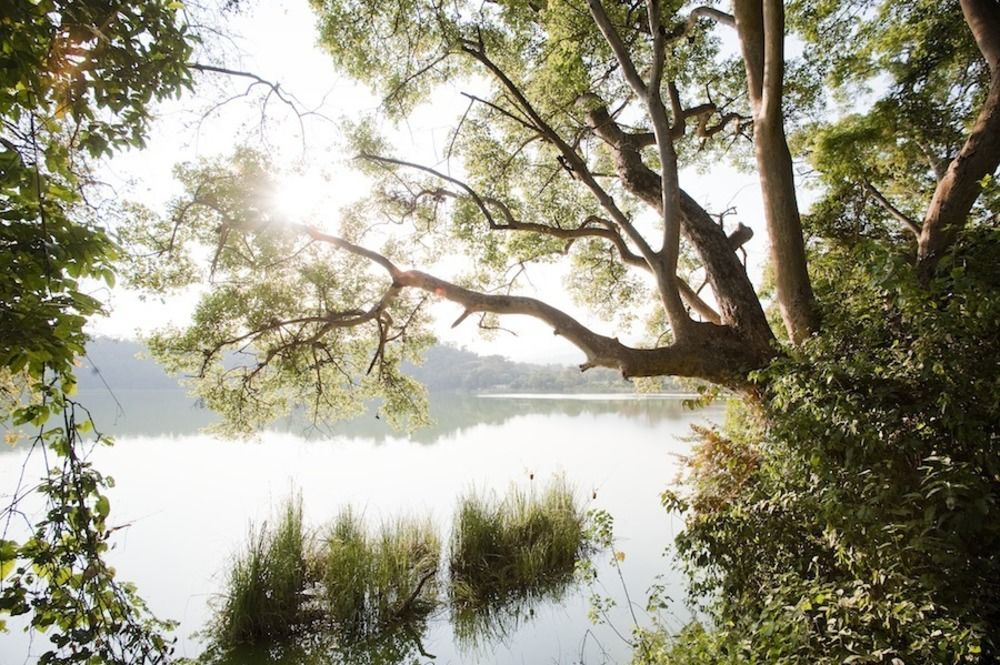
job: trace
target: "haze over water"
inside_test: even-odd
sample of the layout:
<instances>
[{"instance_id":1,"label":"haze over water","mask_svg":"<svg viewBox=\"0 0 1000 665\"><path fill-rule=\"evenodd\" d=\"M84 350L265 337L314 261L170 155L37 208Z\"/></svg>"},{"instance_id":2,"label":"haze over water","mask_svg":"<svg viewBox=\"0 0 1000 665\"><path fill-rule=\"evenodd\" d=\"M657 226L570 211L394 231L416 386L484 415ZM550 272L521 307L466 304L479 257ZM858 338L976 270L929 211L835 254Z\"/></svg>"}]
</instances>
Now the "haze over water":
<instances>
[{"instance_id":1,"label":"haze over water","mask_svg":"<svg viewBox=\"0 0 1000 665\"><path fill-rule=\"evenodd\" d=\"M689 451L690 424L720 415L717 410L686 411L678 398L595 396L478 397L440 394L430 396L435 426L410 436L392 431L373 416L302 436L302 423L286 422L250 441L225 440L199 432L214 416L165 391L119 391L120 410L106 395L81 395L118 441L113 447L95 449L92 458L99 470L114 477L111 524L123 525L110 558L122 579L133 581L158 617L179 620L177 656L196 657L205 646L194 634L206 625L225 579L225 568L247 537L251 523L258 525L271 518L285 498L301 491L306 525L319 528L349 504L361 511L371 526L401 515L430 516L446 540L458 496L472 488L503 492L513 484L539 488L555 475L563 474L589 508L606 510L615 517L616 548L626 555L621 567L641 624L648 621L643 612L647 589L661 573L673 601L665 619L676 628L690 615L683 605L683 581L664 555L680 525L660 507L659 495L677 475L677 456ZM456 643L446 610L433 617L422 645L440 663L576 663L628 662L629 648L609 626L592 626L587 617L589 589L571 589L560 599L530 607L531 617L506 623L507 634L471 650ZM609 614L615 627L627 637L633 622L608 552L598 553L599 591L615 597L619 605ZM42 653L46 638L36 634L34 648L16 625L0 642L0 663L23 662L27 652ZM27 452L17 447L0 454L0 485L7 494L16 482ZM27 478L39 476L42 459L36 455L29 461Z\"/></svg>"}]
</instances>

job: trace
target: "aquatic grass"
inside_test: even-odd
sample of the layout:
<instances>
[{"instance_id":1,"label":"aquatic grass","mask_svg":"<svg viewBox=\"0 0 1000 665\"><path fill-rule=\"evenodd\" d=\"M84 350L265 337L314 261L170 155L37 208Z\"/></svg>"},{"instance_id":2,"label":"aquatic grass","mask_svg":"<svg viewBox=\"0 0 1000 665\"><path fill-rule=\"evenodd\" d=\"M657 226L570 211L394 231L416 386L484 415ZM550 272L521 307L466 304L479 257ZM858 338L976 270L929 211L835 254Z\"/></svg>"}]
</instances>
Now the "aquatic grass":
<instances>
[{"instance_id":1,"label":"aquatic grass","mask_svg":"<svg viewBox=\"0 0 1000 665\"><path fill-rule=\"evenodd\" d=\"M578 504L571 488L562 477L555 477L541 492L512 487L501 501L496 496L472 492L460 499L451 540L449 556L451 580L450 596L453 609L481 606L516 597L540 596L570 582L577 563L589 550L586 514Z\"/></svg>"},{"instance_id":2,"label":"aquatic grass","mask_svg":"<svg viewBox=\"0 0 1000 665\"><path fill-rule=\"evenodd\" d=\"M301 499L286 501L275 528L269 529L266 523L258 530L252 526L245 551L235 558L227 578L224 604L217 613L209 632L215 643L224 648L256 644L288 637L300 622L300 600L306 584L306 565L307 537L303 528Z\"/></svg>"},{"instance_id":3,"label":"aquatic grass","mask_svg":"<svg viewBox=\"0 0 1000 665\"><path fill-rule=\"evenodd\" d=\"M348 508L341 512L333 523L318 555L318 577L323 587L324 612L338 625L349 626L363 623L368 581L371 563L369 552L368 537L362 522L352 509Z\"/></svg>"},{"instance_id":4,"label":"aquatic grass","mask_svg":"<svg viewBox=\"0 0 1000 665\"><path fill-rule=\"evenodd\" d=\"M338 516L331 527L320 555L326 614L345 635L360 638L397 623L423 620L435 605L438 592L437 574L442 543L430 522L411 519L400 519L386 523L373 535L367 532L362 522L352 510L347 509Z\"/></svg>"},{"instance_id":5,"label":"aquatic grass","mask_svg":"<svg viewBox=\"0 0 1000 665\"><path fill-rule=\"evenodd\" d=\"M447 597L457 639L466 644L483 644L516 626L540 598L558 598L572 581L576 565L592 548L587 536L587 518L564 479L559 476L541 490L512 488L502 499L473 492L460 500L449 545L450 578L439 574L443 544L430 520L394 519L371 531L358 511L346 507L316 538L309 538L303 529L301 501L288 501L273 528L252 529L245 551L235 558L227 580L225 600L208 632L218 657L239 654L254 646L272 648L310 643L310 635L324 637L306 651L325 652L325 639L349 662L361 662L369 651L423 652L420 639L433 612L442 606L441 583L448 581Z\"/></svg>"}]
</instances>

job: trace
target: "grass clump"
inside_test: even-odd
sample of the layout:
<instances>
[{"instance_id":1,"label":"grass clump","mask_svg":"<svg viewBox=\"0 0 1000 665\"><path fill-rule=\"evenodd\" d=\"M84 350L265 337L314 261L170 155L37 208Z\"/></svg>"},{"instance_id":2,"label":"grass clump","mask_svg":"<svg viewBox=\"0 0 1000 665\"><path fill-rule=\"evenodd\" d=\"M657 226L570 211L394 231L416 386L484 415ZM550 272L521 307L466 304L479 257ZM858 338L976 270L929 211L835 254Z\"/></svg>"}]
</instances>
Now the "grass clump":
<instances>
[{"instance_id":1,"label":"grass clump","mask_svg":"<svg viewBox=\"0 0 1000 665\"><path fill-rule=\"evenodd\" d=\"M258 531L252 528L246 550L235 558L227 580L225 600L209 631L217 644L225 648L259 643L288 637L300 622L300 600L306 584L306 536L303 528L301 500L288 499L274 528L268 528L267 523Z\"/></svg>"},{"instance_id":2,"label":"grass clump","mask_svg":"<svg viewBox=\"0 0 1000 665\"><path fill-rule=\"evenodd\" d=\"M326 615L346 634L361 638L395 624L425 618L434 607L438 590L437 575L441 548L440 539L429 521L400 519L384 524L373 536L367 532L362 522L351 509L341 512L330 528L321 553L319 578L324 588Z\"/></svg>"},{"instance_id":3,"label":"grass clump","mask_svg":"<svg viewBox=\"0 0 1000 665\"><path fill-rule=\"evenodd\" d=\"M586 514L577 503L574 493L562 477L557 477L540 493L513 487L501 501L494 495L471 493L460 500L450 546L451 602L457 608L482 605L516 597L540 596L564 586L572 580L577 561L584 556L589 546L586 534Z\"/></svg>"}]
</instances>

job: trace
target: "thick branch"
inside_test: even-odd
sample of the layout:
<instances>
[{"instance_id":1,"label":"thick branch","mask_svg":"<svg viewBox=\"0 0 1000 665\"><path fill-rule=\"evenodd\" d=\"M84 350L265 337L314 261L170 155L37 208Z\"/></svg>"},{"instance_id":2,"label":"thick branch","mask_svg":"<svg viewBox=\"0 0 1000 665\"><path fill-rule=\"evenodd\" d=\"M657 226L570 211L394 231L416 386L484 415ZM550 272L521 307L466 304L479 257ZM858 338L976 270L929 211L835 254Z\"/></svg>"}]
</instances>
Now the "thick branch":
<instances>
[{"instance_id":1,"label":"thick branch","mask_svg":"<svg viewBox=\"0 0 1000 665\"><path fill-rule=\"evenodd\" d=\"M603 36L611 48L621 69L626 81L639 98L644 98L646 94L646 85L639 74L632 60L628 50L601 4L601 0L588 0L588 5L590 12Z\"/></svg>"},{"instance_id":2,"label":"thick branch","mask_svg":"<svg viewBox=\"0 0 1000 665\"><path fill-rule=\"evenodd\" d=\"M716 324L721 324L721 318L719 314L699 296L697 292L693 289L682 279L678 278L678 284L681 295L691 308L702 316L706 320Z\"/></svg>"},{"instance_id":3,"label":"thick branch","mask_svg":"<svg viewBox=\"0 0 1000 665\"><path fill-rule=\"evenodd\" d=\"M749 344L762 348L769 347L773 338L759 301L741 263L735 253L735 249L753 234L746 226L731 244L720 225L688 195L681 190L681 226L686 238L694 247L704 265L719 307L719 315L722 323L733 327L746 337ZM596 106L587 115L588 123L597 136L604 140L611 148L619 175L624 187L656 210L661 204L660 177L644 164L639 147L633 140L634 135L623 132L603 106Z\"/></svg>"},{"instance_id":4,"label":"thick branch","mask_svg":"<svg viewBox=\"0 0 1000 665\"><path fill-rule=\"evenodd\" d=\"M650 33L653 37L653 58L648 85L639 75L624 43L605 11L600 0L589 0L588 4L591 14L605 39L613 51L627 81L637 96L644 100L652 123L661 163L661 200L658 206L664 226L661 262L654 265L654 272L668 318L677 338L687 334L689 318L681 300L676 274L679 251L680 225L680 195L676 155L673 144L672 131L660 92L661 81L665 62L664 37L661 27L659 0L647 0L647 11ZM679 124L683 120L679 117L674 120Z\"/></svg>"},{"instance_id":5,"label":"thick branch","mask_svg":"<svg viewBox=\"0 0 1000 665\"><path fill-rule=\"evenodd\" d=\"M521 296L480 293L417 270L402 270L384 256L338 237L307 226L292 225L315 240L328 243L337 248L371 260L386 270L393 282L393 291L404 288L415 288L460 305L464 308L463 317L475 312L529 316L550 325L555 333L564 337L587 355L587 366L601 366L619 370L626 377L671 375L697 377L735 388L745 388L747 372L762 366L773 355L769 349L763 351L748 344L732 329L710 323L691 323L698 330L696 335L667 347L639 349L622 344L618 339L598 334L561 310L537 299Z\"/></svg>"},{"instance_id":6,"label":"thick branch","mask_svg":"<svg viewBox=\"0 0 1000 665\"><path fill-rule=\"evenodd\" d=\"M781 0L734 0L734 12L746 70L747 85L754 121L754 144L765 215L770 239L770 257L774 272L778 302L789 338L797 344L819 328L818 317L808 271L791 158L783 126L782 106L784 18Z\"/></svg>"},{"instance_id":7,"label":"thick branch","mask_svg":"<svg viewBox=\"0 0 1000 665\"><path fill-rule=\"evenodd\" d=\"M763 97L760 114L777 122L782 116L782 104L784 65L784 0L763 0L764 44L764 66L762 86Z\"/></svg>"},{"instance_id":8,"label":"thick branch","mask_svg":"<svg viewBox=\"0 0 1000 665\"><path fill-rule=\"evenodd\" d=\"M979 49L986 61L992 74L995 75L1000 67L1000 7L995 0L959 0L966 21L974 37Z\"/></svg>"},{"instance_id":9,"label":"thick branch","mask_svg":"<svg viewBox=\"0 0 1000 665\"><path fill-rule=\"evenodd\" d=\"M713 7L701 6L693 9L689 16L688 23L689 25L699 18L709 18L720 24L728 27L735 28L735 19L732 15L719 10Z\"/></svg>"}]
</instances>

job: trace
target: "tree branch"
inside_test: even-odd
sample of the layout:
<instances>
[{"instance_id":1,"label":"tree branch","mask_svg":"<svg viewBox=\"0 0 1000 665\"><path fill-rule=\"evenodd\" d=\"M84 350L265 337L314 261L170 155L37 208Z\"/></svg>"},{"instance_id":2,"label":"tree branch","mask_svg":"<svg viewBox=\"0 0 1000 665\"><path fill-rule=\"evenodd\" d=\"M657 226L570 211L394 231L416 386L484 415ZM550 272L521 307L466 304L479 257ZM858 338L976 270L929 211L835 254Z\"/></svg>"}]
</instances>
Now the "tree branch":
<instances>
[{"instance_id":1,"label":"tree branch","mask_svg":"<svg viewBox=\"0 0 1000 665\"><path fill-rule=\"evenodd\" d=\"M362 153L359 157L378 163L391 164L410 168L424 172L458 186L471 198L483 214L490 229L503 231L510 230L536 233L567 240L586 238L601 238L612 242L617 249L623 262L647 270L652 270L646 259L632 251L625 240L610 221L594 216L587 217L577 228L563 228L537 223L520 221L515 217L507 204L496 198L480 194L465 182L426 166L408 161ZM438 195L457 198L456 193L441 189L433 192ZM498 222L490 210L491 206L499 211L504 223ZM419 191L418 195L427 193Z\"/></svg>"},{"instance_id":2,"label":"tree branch","mask_svg":"<svg viewBox=\"0 0 1000 665\"><path fill-rule=\"evenodd\" d=\"M588 0L588 6L596 24L615 55L627 82L639 98L644 100L652 123L661 164L660 185L661 202L658 208L664 224L663 241L659 259L653 270L670 325L677 338L688 334L690 319L681 299L676 274L680 243L680 201L676 154L673 147L672 131L660 93L660 88L665 61L664 36L661 26L660 7L658 0L647 0L647 11L650 33L653 37L653 58L648 85L644 82L638 73L625 45L599 0ZM680 123L681 119L677 117L674 122Z\"/></svg>"},{"instance_id":3,"label":"tree branch","mask_svg":"<svg viewBox=\"0 0 1000 665\"><path fill-rule=\"evenodd\" d=\"M697 377L739 389L746 387L746 372L761 365L774 354L770 349L763 351L748 344L730 328L709 323L691 323L698 333L685 340L679 340L670 346L651 349L639 349L622 344L618 339L598 334L558 308L533 298L513 295L480 293L417 270L402 270L383 255L309 226L293 224L292 228L337 248L371 260L386 270L392 280L393 289L414 288L434 295L462 306L464 310L456 325L473 313L486 313L529 316L550 325L555 333L565 338L586 354L588 365L617 369L626 377L669 375Z\"/></svg>"},{"instance_id":4,"label":"tree branch","mask_svg":"<svg viewBox=\"0 0 1000 665\"><path fill-rule=\"evenodd\" d=\"M1000 65L1000 6L993 0L960 0L961 9L978 47L986 61L991 73L995 76Z\"/></svg>"},{"instance_id":5,"label":"tree branch","mask_svg":"<svg viewBox=\"0 0 1000 665\"><path fill-rule=\"evenodd\" d=\"M981 182L983 178L994 173L1000 164L1000 68L997 63L1000 56L1000 10L992 0L961 0L961 7L966 20L991 70L991 76L988 94L967 140L938 183L924 219L918 243L918 270L923 281L929 277L940 257L954 241L959 230L966 224L969 213L981 192Z\"/></svg>"},{"instance_id":6,"label":"tree branch","mask_svg":"<svg viewBox=\"0 0 1000 665\"><path fill-rule=\"evenodd\" d=\"M615 203L610 194L600 186L582 158L540 115L518 87L486 54L480 44L466 40L461 47L463 51L485 66L513 97L522 110L546 140L558 149L569 170L588 188L614 222L625 234L639 250L641 255L651 264L655 262L656 254L628 217Z\"/></svg>"},{"instance_id":7,"label":"tree branch","mask_svg":"<svg viewBox=\"0 0 1000 665\"><path fill-rule=\"evenodd\" d=\"M882 194L868 179L863 181L863 185L868 192L873 196L874 200L918 238L921 232L919 224L897 208L887 199Z\"/></svg>"},{"instance_id":8,"label":"tree branch","mask_svg":"<svg viewBox=\"0 0 1000 665\"><path fill-rule=\"evenodd\" d=\"M773 337L757 296L742 264L735 253L735 249L718 223L688 195L681 190L682 231L694 247L704 265L718 304L721 322L741 332L751 344L762 348L771 346ZM626 189L657 210L662 203L660 177L643 163L639 146L631 139L634 135L626 133L614 122L605 106L598 104L587 113L587 122L597 136L606 142L611 149L621 181ZM735 244L743 244L752 234L749 228L735 239Z\"/></svg>"},{"instance_id":9,"label":"tree branch","mask_svg":"<svg viewBox=\"0 0 1000 665\"><path fill-rule=\"evenodd\" d=\"M721 25L733 28L736 26L734 16L719 10L713 7L705 6L701 6L693 9L689 15L688 22L689 27L699 18L707 18L713 20Z\"/></svg>"}]
</instances>

